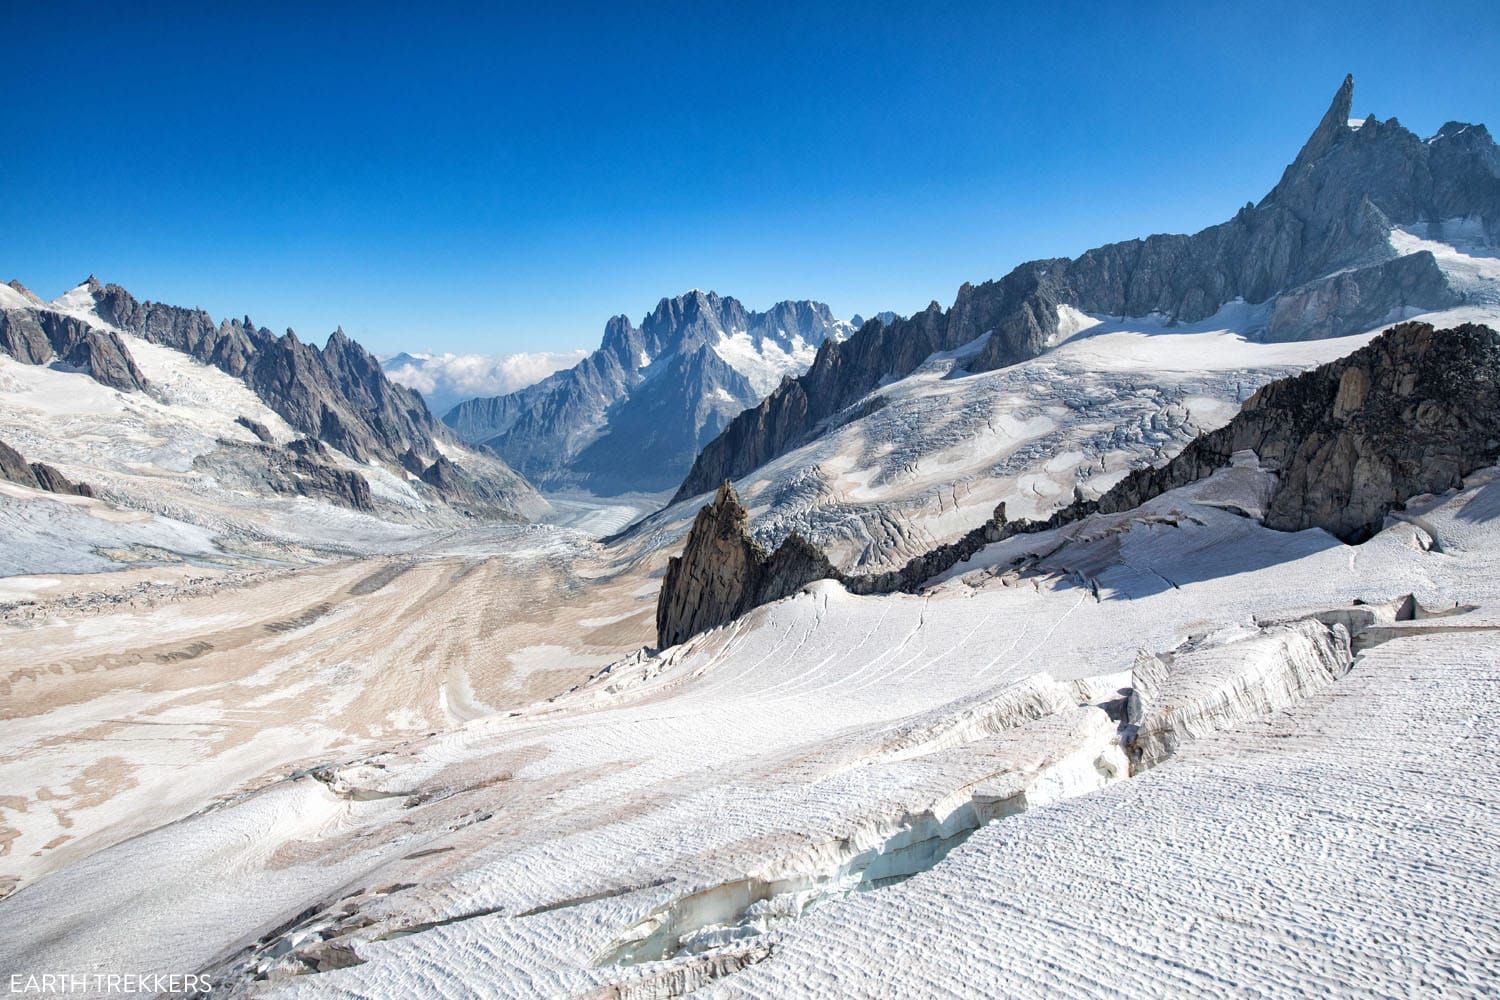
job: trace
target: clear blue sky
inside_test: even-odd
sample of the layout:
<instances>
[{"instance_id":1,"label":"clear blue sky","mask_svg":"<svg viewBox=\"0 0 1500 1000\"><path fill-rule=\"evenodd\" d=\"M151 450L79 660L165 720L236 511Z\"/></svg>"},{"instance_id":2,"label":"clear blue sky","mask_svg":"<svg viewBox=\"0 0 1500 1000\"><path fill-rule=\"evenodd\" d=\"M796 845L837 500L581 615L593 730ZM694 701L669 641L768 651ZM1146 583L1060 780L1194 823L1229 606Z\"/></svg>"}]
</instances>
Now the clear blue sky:
<instances>
[{"instance_id":1,"label":"clear blue sky","mask_svg":"<svg viewBox=\"0 0 1500 1000\"><path fill-rule=\"evenodd\" d=\"M643 315L661 296L703 286L763 307L780 298L820 297L842 315L950 303L960 282L998 277L1018 262L1157 231L1195 231L1266 192L1324 110L1346 71L1356 74L1355 112L1397 117L1425 135L1450 118L1500 125L1500 3L913 5L606 4L511 13L349 4L230 13L209 5L7 2L2 177L6 201L0 271L51 297L92 271L147 298L198 306L320 339L338 323L372 348L499 351L594 346L609 314Z\"/></svg>"}]
</instances>

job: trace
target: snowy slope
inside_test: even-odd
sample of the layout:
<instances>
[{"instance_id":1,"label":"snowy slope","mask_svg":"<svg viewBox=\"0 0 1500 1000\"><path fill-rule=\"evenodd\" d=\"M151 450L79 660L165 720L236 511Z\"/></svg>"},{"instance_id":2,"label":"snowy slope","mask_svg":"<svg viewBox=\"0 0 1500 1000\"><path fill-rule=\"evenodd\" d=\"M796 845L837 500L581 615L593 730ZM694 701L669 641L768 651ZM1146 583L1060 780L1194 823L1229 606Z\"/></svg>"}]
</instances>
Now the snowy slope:
<instances>
[{"instance_id":1,"label":"snowy slope","mask_svg":"<svg viewBox=\"0 0 1500 1000\"><path fill-rule=\"evenodd\" d=\"M1249 455L1219 475L1125 513L999 544L958 576L922 594L858 598L827 582L660 655L627 658L572 693L287 781L70 865L0 903L17 934L0 944L5 964L67 969L87 960L143 969L208 967L229 994L468 997L478 981L493 996L573 995L604 986L643 996L708 985L729 995L1111 994L1123 983L1188 991L1300 992L1351 980L1376 993L1473 991L1494 972L1480 942L1492 931L1500 888L1481 860L1500 845L1500 819L1489 806L1500 778L1486 740L1464 738L1497 712L1493 634L1500 625L1500 475L1488 471L1455 495L1414 503L1412 516L1353 549L1318 531L1279 535L1224 507L1254 510L1267 484ZM1111 704L1145 653L1168 657L1167 690L1201 711L1174 755L1135 777ZM110 871L111 904L79 914L76 895ZM1440 617L1396 620L1407 593Z\"/></svg>"},{"instance_id":2,"label":"snowy slope","mask_svg":"<svg viewBox=\"0 0 1500 1000\"><path fill-rule=\"evenodd\" d=\"M1270 307L1233 302L1201 323L1169 323L1161 317L1127 318L1092 316L1064 306L1058 338L1040 358L976 375L966 370L966 360L983 348L983 338L957 350L935 354L911 375L878 388L831 420L811 441L760 467L736 483L759 537L772 546L794 530L822 547L843 567L891 567L979 525L1002 500L1010 517L1042 517L1073 500L1075 489L1096 497L1131 469L1168 459L1199 433L1223 425L1261 384L1349 354L1391 324L1415 317L1441 326L1473 321L1500 326L1500 252L1486 245L1474 226L1457 219L1424 235L1397 229L1390 240L1398 254L1430 252L1465 304L1438 312L1398 311L1364 333L1335 339L1263 343ZM649 520L648 527L685 524L704 500L692 497Z\"/></svg>"},{"instance_id":3,"label":"snowy slope","mask_svg":"<svg viewBox=\"0 0 1500 1000\"><path fill-rule=\"evenodd\" d=\"M118 334L149 383L150 393L110 389L82 373L20 363L0 354L0 438L34 461L48 462L74 479L96 486L104 501L72 502L33 491L9 491L0 504L0 521L13 541L0 562L3 575L86 571L187 559L221 567L239 566L247 559L304 559L315 550L374 551L405 543L418 533L415 526L453 524L458 519L423 497L408 480L379 465L358 462L331 449L336 463L363 474L382 509L381 518L316 499L275 495L250 477L230 476L212 461L225 442L251 447L260 441L237 417L260 423L280 445L299 436L240 380L181 353L111 327L97 316L89 291L82 285L54 301L53 308ZM460 460L466 449L448 446Z\"/></svg>"},{"instance_id":4,"label":"snowy slope","mask_svg":"<svg viewBox=\"0 0 1500 1000\"><path fill-rule=\"evenodd\" d=\"M800 374L810 366L820 342L810 342L797 332L778 328L752 331L741 329L726 330L711 343L712 351L746 379L758 399L771 391L786 376ZM837 336L841 338L851 332L848 324L841 324Z\"/></svg>"}]
</instances>

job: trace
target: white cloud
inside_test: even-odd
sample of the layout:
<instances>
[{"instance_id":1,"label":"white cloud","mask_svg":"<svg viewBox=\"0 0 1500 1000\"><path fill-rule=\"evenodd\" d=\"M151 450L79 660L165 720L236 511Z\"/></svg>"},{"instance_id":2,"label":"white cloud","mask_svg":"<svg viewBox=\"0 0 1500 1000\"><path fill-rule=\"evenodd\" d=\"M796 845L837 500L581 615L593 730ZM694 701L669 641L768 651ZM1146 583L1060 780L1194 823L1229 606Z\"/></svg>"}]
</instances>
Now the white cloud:
<instances>
[{"instance_id":1,"label":"white cloud","mask_svg":"<svg viewBox=\"0 0 1500 1000\"><path fill-rule=\"evenodd\" d=\"M526 352L509 355L405 353L381 360L386 373L392 380L422 393L435 413L440 415L456 403L469 398L505 394L535 383L553 372L575 365L589 354L585 349L556 352Z\"/></svg>"}]
</instances>

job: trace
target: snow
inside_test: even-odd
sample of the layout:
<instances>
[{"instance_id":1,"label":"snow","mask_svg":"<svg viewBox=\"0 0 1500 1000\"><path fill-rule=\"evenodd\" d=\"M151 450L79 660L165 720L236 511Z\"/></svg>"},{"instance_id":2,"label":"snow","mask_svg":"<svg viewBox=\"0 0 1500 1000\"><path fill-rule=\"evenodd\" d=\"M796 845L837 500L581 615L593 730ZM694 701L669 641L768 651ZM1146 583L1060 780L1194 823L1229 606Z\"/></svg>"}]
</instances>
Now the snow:
<instances>
[{"instance_id":1,"label":"snow","mask_svg":"<svg viewBox=\"0 0 1500 1000\"><path fill-rule=\"evenodd\" d=\"M36 307L36 303L29 300L22 294L7 284L0 283L0 309L27 309Z\"/></svg>"},{"instance_id":2,"label":"snow","mask_svg":"<svg viewBox=\"0 0 1500 1000\"><path fill-rule=\"evenodd\" d=\"M810 367L816 355L817 347L809 344L799 335L786 336L785 331L777 331L779 336L753 336L745 331L731 331L712 345L716 354L749 381L754 392L761 397L767 395L779 384L783 377L799 375Z\"/></svg>"},{"instance_id":3,"label":"snow","mask_svg":"<svg viewBox=\"0 0 1500 1000\"><path fill-rule=\"evenodd\" d=\"M48 308L82 319L91 324L105 329L118 330L113 325L104 322L97 312L96 304L88 284L84 282L70 289L49 303Z\"/></svg>"},{"instance_id":4,"label":"snow","mask_svg":"<svg viewBox=\"0 0 1500 1000\"><path fill-rule=\"evenodd\" d=\"M249 441L259 440L250 431L235 422L242 415L264 425L277 443L285 443L300 435L272 410L241 380L176 350L155 344L130 334L120 334L121 338L142 373L162 400L173 408L172 414L175 419L189 422L218 437Z\"/></svg>"},{"instance_id":5,"label":"snow","mask_svg":"<svg viewBox=\"0 0 1500 1000\"><path fill-rule=\"evenodd\" d=\"M1482 221L1477 218L1448 220L1427 226L1393 230L1390 237L1391 246L1399 254L1404 255L1422 251L1431 252L1454 290L1464 295L1468 306L1500 307L1500 251L1486 244Z\"/></svg>"},{"instance_id":6,"label":"snow","mask_svg":"<svg viewBox=\"0 0 1500 1000\"><path fill-rule=\"evenodd\" d=\"M240 556L219 546L213 531L169 517L142 512L139 518L127 520L109 516L109 506L99 500L63 496L22 488L0 480L0 534L7 542L0 550L0 577L35 573L40 566L54 573L83 573L98 572L139 563L187 561L202 566L232 566L239 563Z\"/></svg>"},{"instance_id":7,"label":"snow","mask_svg":"<svg viewBox=\"0 0 1500 1000\"><path fill-rule=\"evenodd\" d=\"M1096 327L1103 322L1102 318L1092 316L1069 305L1064 304L1057 307L1058 317L1058 329L1049 340L1047 346L1054 347Z\"/></svg>"},{"instance_id":8,"label":"snow","mask_svg":"<svg viewBox=\"0 0 1500 1000\"><path fill-rule=\"evenodd\" d=\"M605 498L582 492L553 492L545 495L553 510L546 521L595 537L607 536L620 531L643 516L660 509L670 497L669 493L629 493Z\"/></svg>"},{"instance_id":9,"label":"snow","mask_svg":"<svg viewBox=\"0 0 1500 1000\"><path fill-rule=\"evenodd\" d=\"M0 429L139 491L143 482L226 530L152 511L0 488L0 528L26 558L8 592L37 605L0 608L7 720L0 752L0 895L0 969L212 971L218 993L273 996L668 995L695 989L714 996L1245 994L1484 995L1498 972L1488 945L1499 931L1500 764L1488 735L1500 721L1500 470L1484 470L1449 494L1416 499L1368 543L1350 548L1320 531L1274 533L1256 522L1273 482L1254 455L1140 508L994 544L913 594L857 597L829 580L666 651L646 650L663 561L696 505L684 503L614 549L589 539L647 510L656 498L553 498L558 525L404 529L310 502L258 504L282 539L343 538L348 559L272 572L231 562L257 515L194 487L193 451L233 416L196 369L146 350L170 403L107 390L79 376L0 362ZM1042 358L993 373L965 369L982 340L933 358L818 439L747 478L758 529L844 539L843 554L914 551L968 529L1002 498L1013 516L1049 510L1223 422L1258 384L1353 351L1369 338L1263 345L1264 308L1235 302L1201 324L1065 313L1064 337ZM1470 299L1441 317L1493 316L1494 261L1464 221L1392 236L1399 253L1430 248ZM109 592L59 574L119 565L160 548L203 564L207 582Z\"/></svg>"},{"instance_id":10,"label":"snow","mask_svg":"<svg viewBox=\"0 0 1500 1000\"><path fill-rule=\"evenodd\" d=\"M460 518L424 499L402 474L376 464L360 463L333 449L334 462L363 474L381 508L379 517L310 498L270 495L264 487L215 463L223 444L258 445L260 438L236 420L241 416L262 424L281 445L300 435L238 379L180 352L115 329L98 318L87 286L78 286L55 301L54 307L117 334L148 381L148 392L120 392L82 374L42 365L26 365L0 354L0 437L31 461L47 462L74 480L91 484L107 503L78 506L28 493L0 493L0 522L13 534L0 562L0 575L99 571L186 560L197 566L225 566L263 560L301 562L329 553L390 551L408 546L434 528L452 528ZM103 511L132 510L137 519L110 519ZM452 445L448 450L462 461L468 449Z\"/></svg>"},{"instance_id":11,"label":"snow","mask_svg":"<svg viewBox=\"0 0 1500 1000\"><path fill-rule=\"evenodd\" d=\"M455 574L437 551L291 634L264 635L279 657L254 669L253 689L290 709L352 689L363 717L391 720L412 703L449 720L443 732L337 756L321 777L273 781L164 828L93 850L0 903L15 932L0 942L0 965L65 969L97 961L135 969L210 968L228 994L471 996L562 995L690 981L720 995L904 995L1118 991L1293 993L1347 981L1371 992L1472 992L1492 974L1481 943L1495 932L1500 890L1484 861L1500 844L1500 772L1483 734L1500 719L1494 630L1500 626L1500 469L1475 476L1455 494L1422 499L1367 544L1351 549L1319 531L1275 533L1227 508L1256 509L1268 480L1248 452L1230 469L1133 511L997 544L920 594L857 598L829 581L663 653L624 657L573 690L528 704L504 697L483 655L419 653L426 646L476 636L472 599L506 592L491 579L461 580L459 600L438 587ZM318 599L291 577L247 602L161 609L85 632L59 622L45 645L55 658L129 635L233 635L237 621ZM1167 666L1156 692L1175 737L1149 770L1133 769L1104 707L1150 654ZM229 695L203 677L191 701L164 692L32 718L12 739L33 747L89 716L216 722L187 708ZM515 632L504 660L517 679L578 676L580 651L556 629ZM1389 626L1351 663L1343 621L1386 621L1407 592L1428 609L1476 608ZM627 609L594 590L585 615L570 597L577 628L614 628ZM362 961L314 974L291 955L324 956L336 944ZM368 566L348 565L320 577L324 593L345 593ZM98 752L79 747L57 762L56 788ZM24 846L57 829L21 813ZM432 698L414 698L406 663L421 664ZM81 911L79 894L104 880L108 896ZM549 565L542 546L516 580ZM215 772L205 763L188 769L196 785ZM401 648L363 659L400 634ZM141 788L152 772L135 756Z\"/></svg>"},{"instance_id":12,"label":"snow","mask_svg":"<svg viewBox=\"0 0 1500 1000\"><path fill-rule=\"evenodd\" d=\"M0 437L31 461L43 461L103 493L106 500L82 505L32 491L0 493L0 520L12 533L0 567L0 575L88 571L180 558L238 563L248 558L307 559L306 545L383 550L404 544L421 534L410 525L393 523L323 501L228 489L196 463L216 452L220 439L251 444L259 440L233 418L242 414L264 423L278 441L289 440L295 433L238 380L175 351L122 335L152 385L152 394L112 390L83 374L24 364L0 355ZM335 452L335 460L365 474L375 494L391 503L417 504L413 490L381 467L363 465ZM135 521L101 513L118 508L128 509Z\"/></svg>"},{"instance_id":13,"label":"snow","mask_svg":"<svg viewBox=\"0 0 1500 1000\"><path fill-rule=\"evenodd\" d=\"M1493 802L1500 791L1493 756L1480 749L1478 731L1500 722L1490 689L1500 680L1499 647L1456 636L1405 641L1371 651L1328 693L1271 720L1193 744L1168 766L1135 780L982 830L947 859L941 870L806 918L796 932L777 937L774 957L724 981L710 996L993 995L1223 995L1484 995L1495 969L1484 948L1496 931L1497 883L1482 872L1499 843ZM877 960L897 943L906 960Z\"/></svg>"},{"instance_id":14,"label":"snow","mask_svg":"<svg viewBox=\"0 0 1500 1000\"><path fill-rule=\"evenodd\" d=\"M1223 424L1258 385L1349 353L1368 341L1374 332L1335 340L1266 344L1253 339L1265 326L1269 308L1235 301L1198 324L1172 323L1161 317L1123 319L1063 310L1065 339L1038 359L978 375L963 367L984 339L932 357L912 375L884 386L850 409L868 415L839 422L810 443L768 463L739 482L761 540L773 545L793 530L826 548L840 564L873 568L894 565L970 529L1004 500L1010 517L1043 517L1072 499L1075 487L1095 496L1131 468L1173 454L1198 433ZM700 505L695 498L656 519L686 522ZM1072 457L1066 464L1053 461L1058 454Z\"/></svg>"}]
</instances>

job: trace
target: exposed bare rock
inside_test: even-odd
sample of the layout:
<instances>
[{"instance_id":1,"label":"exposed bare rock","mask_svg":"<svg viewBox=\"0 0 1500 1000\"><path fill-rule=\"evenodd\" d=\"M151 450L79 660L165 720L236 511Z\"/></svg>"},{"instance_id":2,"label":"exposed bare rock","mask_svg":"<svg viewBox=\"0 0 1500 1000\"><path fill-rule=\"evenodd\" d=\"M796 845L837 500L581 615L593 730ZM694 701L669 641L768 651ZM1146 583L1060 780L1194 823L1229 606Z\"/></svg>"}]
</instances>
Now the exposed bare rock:
<instances>
[{"instance_id":1,"label":"exposed bare rock","mask_svg":"<svg viewBox=\"0 0 1500 1000\"><path fill-rule=\"evenodd\" d=\"M220 439L218 450L195 459L195 465L211 472L225 482L242 483L253 488L264 486L279 494L320 498L361 511L375 511L373 495L366 479L360 472L339 466L325 446L314 438L299 438L280 448L273 443L250 444Z\"/></svg>"},{"instance_id":2,"label":"exposed bare rock","mask_svg":"<svg viewBox=\"0 0 1500 1000\"><path fill-rule=\"evenodd\" d=\"M1257 204L1248 204L1228 221L1191 235L1158 235L1101 246L1077 257L1026 262L1000 280L962 287L946 313L936 304L904 321L867 323L845 342L825 344L806 375L785 382L760 404L737 417L699 454L672 502L704 492L723 479L736 479L834 425L840 414L886 381L907 376L934 352L953 350L987 333L989 338L966 367L982 372L1018 363L1043 353L1058 332L1062 306L1097 315L1141 317L1154 314L1184 323L1202 320L1237 298L1253 304L1271 303L1270 339L1291 340L1340 336L1376 327L1397 308L1440 309L1462 301L1426 254L1399 258L1389 239L1392 227L1462 218L1473 219L1491 239L1500 238L1500 151L1484 127L1451 123L1426 142L1394 120L1367 119L1357 130L1347 126L1353 79L1346 79L1317 127L1275 188Z\"/></svg>"},{"instance_id":3,"label":"exposed bare rock","mask_svg":"<svg viewBox=\"0 0 1500 1000\"><path fill-rule=\"evenodd\" d=\"M1462 297L1451 289L1431 253L1423 251L1370 267L1350 269L1310 283L1276 298L1265 339L1276 341L1320 339L1343 336L1377 326L1409 308L1428 310L1460 305Z\"/></svg>"},{"instance_id":4,"label":"exposed bare rock","mask_svg":"<svg viewBox=\"0 0 1500 1000\"><path fill-rule=\"evenodd\" d=\"M1263 523L1280 531L1320 528L1349 544L1362 542L1381 529L1386 516L1412 497L1458 487L1466 475L1500 461L1500 335L1473 323L1440 332L1426 323L1404 323L1393 328L1347 357L1260 388L1227 426L1201 436L1165 465L1133 472L1096 500L1076 500L1044 521L1008 521L1002 503L987 522L953 542L936 547L895 571L847 576L838 572L819 550L794 535L770 558L747 532L745 511L727 481L693 524L683 556L671 562L658 605L658 636L663 647L735 618L759 604L786 596L817 579L839 579L851 592L865 594L910 591L997 541L1066 525L1093 514L1123 512L1228 466L1236 452L1253 451L1278 478Z\"/></svg>"},{"instance_id":5,"label":"exposed bare rock","mask_svg":"<svg viewBox=\"0 0 1500 1000\"><path fill-rule=\"evenodd\" d=\"M1279 475L1278 486L1265 519L1267 526L1284 530L1320 527L1348 542L1359 542L1378 531L1387 513L1401 507L1411 496L1458 487L1466 475L1500 458L1500 339L1487 327L1472 325L1437 332L1427 324L1406 324L1390 331L1347 359L1265 387L1247 402L1243 414L1231 423L1230 447L1252 447Z\"/></svg>"},{"instance_id":6,"label":"exposed bare rock","mask_svg":"<svg viewBox=\"0 0 1500 1000\"><path fill-rule=\"evenodd\" d=\"M88 375L107 386L124 391L145 391L148 382L139 370L125 345L115 333L96 328L78 319L47 310L29 309L0 309L0 350L23 363L42 364L57 362Z\"/></svg>"},{"instance_id":7,"label":"exposed bare rock","mask_svg":"<svg viewBox=\"0 0 1500 1000\"><path fill-rule=\"evenodd\" d=\"M0 441L0 476L12 482L28 486L35 486L35 480L28 464L20 453L4 443Z\"/></svg>"},{"instance_id":8,"label":"exposed bare rock","mask_svg":"<svg viewBox=\"0 0 1500 1000\"><path fill-rule=\"evenodd\" d=\"M515 512L508 506L508 499L504 491L495 489L489 482L470 475L466 469L440 454L432 464L420 472L419 480L439 491L451 505L474 516L507 519L515 519Z\"/></svg>"},{"instance_id":9,"label":"exposed bare rock","mask_svg":"<svg viewBox=\"0 0 1500 1000\"><path fill-rule=\"evenodd\" d=\"M658 646L666 649L697 633L730 621L758 605L793 594L808 582L840 575L821 552L795 534L788 537L771 555L748 533L748 514L731 485L726 481L719 489L712 503L701 509L687 537L683 555L670 559L658 600L657 617Z\"/></svg>"},{"instance_id":10,"label":"exposed bare rock","mask_svg":"<svg viewBox=\"0 0 1500 1000\"><path fill-rule=\"evenodd\" d=\"M0 440L0 477L19 485L55 493L91 497L95 495L93 489L87 484L73 482L56 468L41 462L27 462L21 454Z\"/></svg>"},{"instance_id":11,"label":"exposed bare rock","mask_svg":"<svg viewBox=\"0 0 1500 1000\"><path fill-rule=\"evenodd\" d=\"M251 431L261 442L269 444L274 443L274 437L265 425L242 415L235 418L236 423Z\"/></svg>"}]
</instances>

